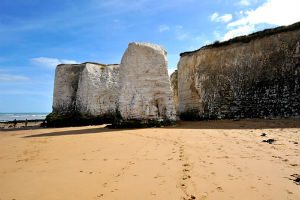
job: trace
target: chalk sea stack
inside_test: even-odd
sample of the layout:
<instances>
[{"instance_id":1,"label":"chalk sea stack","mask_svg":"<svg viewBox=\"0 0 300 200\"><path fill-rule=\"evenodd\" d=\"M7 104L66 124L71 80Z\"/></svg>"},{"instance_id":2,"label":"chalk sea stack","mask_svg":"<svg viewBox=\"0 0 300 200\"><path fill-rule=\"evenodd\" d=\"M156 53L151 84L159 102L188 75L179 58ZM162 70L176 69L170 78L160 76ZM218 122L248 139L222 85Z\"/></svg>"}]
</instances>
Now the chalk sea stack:
<instances>
[{"instance_id":1,"label":"chalk sea stack","mask_svg":"<svg viewBox=\"0 0 300 200\"><path fill-rule=\"evenodd\" d=\"M66 64L58 65L56 69L55 80L53 103L53 112L47 116L47 126L71 126L97 124L109 123L114 127L146 127L170 125L175 122L176 116L169 77L168 78L166 51L157 45L146 43L130 43L123 57L120 65L107 65L89 62L81 64Z\"/></svg>"},{"instance_id":2,"label":"chalk sea stack","mask_svg":"<svg viewBox=\"0 0 300 200\"><path fill-rule=\"evenodd\" d=\"M234 118L264 118L291 117L300 115L300 22L292 25L273 29L269 29L246 36L237 37L228 41L213 44L201 48L195 51L182 53L178 67L178 87L179 109L181 119L190 120Z\"/></svg>"},{"instance_id":3,"label":"chalk sea stack","mask_svg":"<svg viewBox=\"0 0 300 200\"><path fill-rule=\"evenodd\" d=\"M121 118L120 123L126 126L131 126L131 124L144 124L145 126L166 125L172 124L176 120L176 116L169 77L168 75L166 51L162 48L160 46L148 43L130 43L122 58L120 66L120 85L119 110Z\"/></svg>"},{"instance_id":4,"label":"chalk sea stack","mask_svg":"<svg viewBox=\"0 0 300 200\"><path fill-rule=\"evenodd\" d=\"M81 64L62 64L57 66L55 75L55 79L53 101L53 112L46 117L47 125L56 127L65 126L72 126L97 124L110 123L113 119L115 117L118 93L119 65L115 64L109 65L88 62Z\"/></svg>"},{"instance_id":5,"label":"chalk sea stack","mask_svg":"<svg viewBox=\"0 0 300 200\"><path fill-rule=\"evenodd\" d=\"M79 81L79 84L77 92L76 103L78 110L81 114L88 116L112 116L116 113L119 90L119 65L106 65L94 63L87 63L81 74Z\"/></svg>"}]
</instances>

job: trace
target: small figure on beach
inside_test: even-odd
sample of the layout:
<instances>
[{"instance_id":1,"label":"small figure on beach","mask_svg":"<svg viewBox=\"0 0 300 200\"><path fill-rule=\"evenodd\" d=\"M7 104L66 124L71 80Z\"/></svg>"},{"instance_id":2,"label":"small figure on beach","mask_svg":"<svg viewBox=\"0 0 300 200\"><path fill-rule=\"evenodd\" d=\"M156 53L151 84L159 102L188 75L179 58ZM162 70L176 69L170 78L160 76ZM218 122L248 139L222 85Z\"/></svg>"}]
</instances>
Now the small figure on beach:
<instances>
[{"instance_id":1,"label":"small figure on beach","mask_svg":"<svg viewBox=\"0 0 300 200\"><path fill-rule=\"evenodd\" d=\"M44 119L41 125L43 127L47 127L47 121L45 120Z\"/></svg>"},{"instance_id":2,"label":"small figure on beach","mask_svg":"<svg viewBox=\"0 0 300 200\"><path fill-rule=\"evenodd\" d=\"M26 118L25 122L25 126L26 128L28 124L28 120Z\"/></svg>"},{"instance_id":3,"label":"small figure on beach","mask_svg":"<svg viewBox=\"0 0 300 200\"><path fill-rule=\"evenodd\" d=\"M13 122L13 127L16 128L17 122L17 120L15 118Z\"/></svg>"}]
</instances>

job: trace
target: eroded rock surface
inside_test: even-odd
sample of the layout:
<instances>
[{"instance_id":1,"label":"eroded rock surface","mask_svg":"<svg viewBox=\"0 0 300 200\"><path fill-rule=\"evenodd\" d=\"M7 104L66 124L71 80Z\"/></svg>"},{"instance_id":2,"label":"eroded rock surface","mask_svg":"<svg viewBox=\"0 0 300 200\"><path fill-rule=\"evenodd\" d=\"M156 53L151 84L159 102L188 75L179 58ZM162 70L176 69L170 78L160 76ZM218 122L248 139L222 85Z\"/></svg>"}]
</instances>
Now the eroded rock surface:
<instances>
[{"instance_id":1,"label":"eroded rock surface","mask_svg":"<svg viewBox=\"0 0 300 200\"><path fill-rule=\"evenodd\" d=\"M178 108L179 104L178 97L178 70L176 70L171 74L170 78L171 86L173 97L176 112L178 115Z\"/></svg>"},{"instance_id":2,"label":"eroded rock surface","mask_svg":"<svg viewBox=\"0 0 300 200\"><path fill-rule=\"evenodd\" d=\"M176 120L176 116L174 106L171 89L167 68L167 64L166 51L160 47L161 46L145 43L130 43L122 59L120 66L120 86L119 109L122 120L157 121L171 120L172 121Z\"/></svg>"},{"instance_id":3,"label":"eroded rock surface","mask_svg":"<svg viewBox=\"0 0 300 200\"><path fill-rule=\"evenodd\" d=\"M73 112L76 110L76 99L79 79L82 71L85 66L86 65L80 64L61 64L56 67L55 76L54 88L53 101L53 112L63 114Z\"/></svg>"},{"instance_id":4,"label":"eroded rock surface","mask_svg":"<svg viewBox=\"0 0 300 200\"><path fill-rule=\"evenodd\" d=\"M287 117L300 115L300 44L300 23L287 27L282 27L275 29L257 33L250 36L237 38L227 42L219 43L205 47L193 52L182 53L178 68L178 81L179 111L182 117L186 119L244 118L263 117Z\"/></svg>"},{"instance_id":5,"label":"eroded rock surface","mask_svg":"<svg viewBox=\"0 0 300 200\"><path fill-rule=\"evenodd\" d=\"M106 65L94 63L86 63L84 68L81 73L76 99L76 105L79 112L84 115L91 116L95 116L112 115L116 112L119 90L119 65Z\"/></svg>"},{"instance_id":6,"label":"eroded rock surface","mask_svg":"<svg viewBox=\"0 0 300 200\"><path fill-rule=\"evenodd\" d=\"M55 126L84 125L95 124L108 123L112 121L112 117L116 114L116 106L118 101L119 89L119 65L107 65L87 62L82 64L66 64L58 65L56 69L53 102L53 112L47 116L48 126Z\"/></svg>"}]
</instances>

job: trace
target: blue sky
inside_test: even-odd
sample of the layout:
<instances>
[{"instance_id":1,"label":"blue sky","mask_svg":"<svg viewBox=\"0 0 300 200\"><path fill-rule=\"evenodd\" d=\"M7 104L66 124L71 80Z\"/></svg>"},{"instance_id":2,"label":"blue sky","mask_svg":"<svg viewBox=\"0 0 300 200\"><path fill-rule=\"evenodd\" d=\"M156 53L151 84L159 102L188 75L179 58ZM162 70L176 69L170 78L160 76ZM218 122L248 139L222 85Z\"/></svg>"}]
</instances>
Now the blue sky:
<instances>
[{"instance_id":1,"label":"blue sky","mask_svg":"<svg viewBox=\"0 0 300 200\"><path fill-rule=\"evenodd\" d=\"M128 43L134 41L140 41L160 44L168 51L169 74L175 69L179 58L179 53L197 49L204 45L218 40L222 41L238 35L248 34L252 32L266 28L291 24L300 20L300 0L202 0L112 0L106 1L93 0L0 0L0 112L51 112L55 65L62 63L79 63L87 61L93 61L103 63L119 63Z\"/></svg>"}]
</instances>

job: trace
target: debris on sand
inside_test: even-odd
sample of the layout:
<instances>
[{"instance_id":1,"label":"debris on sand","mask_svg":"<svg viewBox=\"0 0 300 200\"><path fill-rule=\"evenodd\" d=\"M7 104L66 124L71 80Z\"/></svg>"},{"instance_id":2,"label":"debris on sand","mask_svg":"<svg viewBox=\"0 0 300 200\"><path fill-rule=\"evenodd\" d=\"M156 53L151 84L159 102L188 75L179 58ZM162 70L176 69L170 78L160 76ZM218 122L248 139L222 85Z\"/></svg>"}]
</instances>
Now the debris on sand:
<instances>
[{"instance_id":1,"label":"debris on sand","mask_svg":"<svg viewBox=\"0 0 300 200\"><path fill-rule=\"evenodd\" d=\"M300 175L298 174L292 174L294 175L290 175L295 179L290 179L293 180L296 185L300 185Z\"/></svg>"},{"instance_id":2,"label":"debris on sand","mask_svg":"<svg viewBox=\"0 0 300 200\"><path fill-rule=\"evenodd\" d=\"M266 133L262 133L261 135L262 137L266 137L268 135Z\"/></svg>"},{"instance_id":3,"label":"debris on sand","mask_svg":"<svg viewBox=\"0 0 300 200\"><path fill-rule=\"evenodd\" d=\"M264 140L261 142L265 142L271 144L272 144L277 140L273 139L266 139L268 140Z\"/></svg>"}]
</instances>

